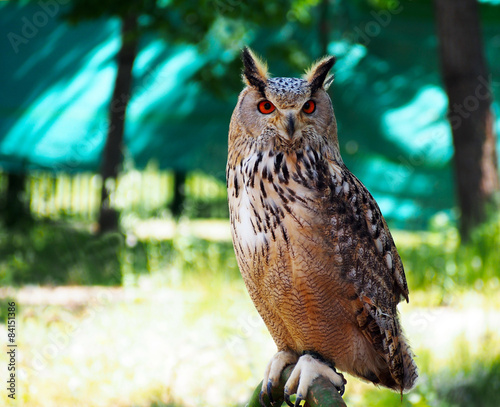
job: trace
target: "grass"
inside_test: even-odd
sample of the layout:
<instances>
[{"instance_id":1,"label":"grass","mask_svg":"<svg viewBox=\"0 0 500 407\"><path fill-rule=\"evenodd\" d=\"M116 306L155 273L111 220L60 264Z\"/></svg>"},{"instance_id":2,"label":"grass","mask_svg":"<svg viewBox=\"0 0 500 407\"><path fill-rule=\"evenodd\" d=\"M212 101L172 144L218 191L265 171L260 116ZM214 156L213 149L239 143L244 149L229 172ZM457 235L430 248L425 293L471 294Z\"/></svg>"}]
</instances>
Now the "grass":
<instances>
[{"instance_id":1,"label":"grass","mask_svg":"<svg viewBox=\"0 0 500 407\"><path fill-rule=\"evenodd\" d=\"M54 287L26 287L1 293L15 298L20 305L17 321L19 327L18 344L23 356L18 362L18 406L124 406L243 406L262 376L266 363L275 351L274 344L252 305L240 280L207 282L201 279L179 283L175 288L160 284L154 275L140 277L135 287L116 288L108 287ZM428 309L429 326L412 323L422 318L422 308L406 306L402 309L404 324L416 352L421 378L416 389L404 397L402 406L434 407L455 406L496 406L500 381L500 333L495 328L500 321L500 309L475 309L474 314L478 319L482 314L490 316L490 324L479 327L473 337L466 336L471 324L462 312L467 299L458 295L453 303L436 311ZM348 377L346 400L348 406L401 406L399 394L382 390ZM456 320L460 329L448 329L446 338L435 327L445 325ZM6 337L5 325L0 324L0 337ZM6 356L1 353L0 366L5 366ZM0 369L0 381L4 380L5 370ZM441 350L441 346L447 346L446 355Z\"/></svg>"},{"instance_id":2,"label":"grass","mask_svg":"<svg viewBox=\"0 0 500 407\"><path fill-rule=\"evenodd\" d=\"M8 299L14 299L18 305L19 347L22 352L18 362L19 406L142 406L146 407L219 406L243 406L261 378L265 366L276 348L251 302L239 275L225 221L182 221L177 225L167 221L146 222L128 219L127 233L95 237L88 227L73 227L57 222L38 222L28 229L0 230L0 322ZM404 262L411 291L411 303L400 307L405 328L416 352L421 378L417 387L401 401L399 395L348 378L346 401L349 406L409 406L426 407L497 406L500 399L500 344L499 255L500 223L492 223L477 231L470 245L460 247L456 231L438 218L433 231L420 233L395 232L395 239ZM0 323L0 338L6 338L5 324ZM5 366L6 356L0 352L0 366ZM0 369L0 383L5 379L6 369Z\"/></svg>"},{"instance_id":3,"label":"grass","mask_svg":"<svg viewBox=\"0 0 500 407\"><path fill-rule=\"evenodd\" d=\"M116 285L133 283L140 275L168 269L167 279L174 281L180 278L198 278L200 274L209 275L215 278L233 278L239 275L231 242L227 241L213 241L193 236L189 227L185 230L181 227L167 240L160 240L153 237L140 240L132 233L125 235L118 233L96 236L87 228L76 228L60 222L47 221L38 223L27 229L0 229L0 285L40 284L45 285Z\"/></svg>"},{"instance_id":4,"label":"grass","mask_svg":"<svg viewBox=\"0 0 500 407\"><path fill-rule=\"evenodd\" d=\"M395 239L406 270L410 287L414 289L428 289L433 286L442 289L443 293L453 292L459 286L473 288L480 290L491 281L498 286L500 275L500 250L500 215L476 230L467 244L461 245L459 235L455 227L449 224L446 217L438 215L434 218L429 232L395 234Z\"/></svg>"},{"instance_id":5,"label":"grass","mask_svg":"<svg viewBox=\"0 0 500 407\"><path fill-rule=\"evenodd\" d=\"M141 288L132 288L119 291L103 287L91 290L87 298L69 307L52 303L55 295L52 289L38 289L45 292L37 303L31 303L27 293L18 295L27 300L17 320L20 326L19 347L24 350L24 357L20 364L19 386L20 406L56 406L147 406L159 403L178 405L225 405L229 399L234 403L245 400L248 385L258 373L252 360L252 353L272 353L272 345L260 323L252 335L258 340L252 341L242 332L247 320L237 321L254 312L241 287L234 287L229 283L220 286L228 295L215 300L218 294L200 285L175 289L154 289L156 284L149 280L141 282ZM67 288L68 304L75 296L74 290ZM260 340L264 340L268 348L260 349ZM4 356L0 355L0 363L4 367ZM5 335L3 326L0 335Z\"/></svg>"}]
</instances>

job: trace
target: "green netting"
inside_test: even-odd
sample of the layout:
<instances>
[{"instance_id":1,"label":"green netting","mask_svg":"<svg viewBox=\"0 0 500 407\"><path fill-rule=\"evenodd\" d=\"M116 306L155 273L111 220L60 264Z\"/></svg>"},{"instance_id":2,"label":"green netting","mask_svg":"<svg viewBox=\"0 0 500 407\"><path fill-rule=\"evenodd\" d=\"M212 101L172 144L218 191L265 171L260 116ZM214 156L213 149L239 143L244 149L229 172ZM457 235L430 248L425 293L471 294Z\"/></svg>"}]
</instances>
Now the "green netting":
<instances>
[{"instance_id":1,"label":"green netting","mask_svg":"<svg viewBox=\"0 0 500 407\"><path fill-rule=\"evenodd\" d=\"M363 181L378 200L385 215L402 226L424 226L428 218L438 211L451 209L454 204L453 182L450 161L452 154L451 134L446 119L447 99L441 87L437 58L437 44L431 10L422 6L415 12L408 3L401 12L364 10L345 2L344 6L332 11L332 28L327 50L339 57L334 69L336 80L330 91L339 124L339 139L346 164ZM71 172L97 170L108 126L107 111L116 69L114 56L119 46L119 23L114 20L102 20L70 26L55 17L44 16L39 4L23 5L8 3L0 7L0 42L2 86L0 92L0 166L7 171L24 171L34 169ZM228 99L219 99L208 92L192 78L202 72L208 61L229 56L216 44L204 51L193 45L170 45L151 35L143 39L134 69L133 93L128 112L125 138L127 158L141 169L153 158L161 168L188 170L198 169L224 179L228 125L239 88L230 89ZM297 75L282 63L278 50L281 43L294 42L311 43L311 48L318 49L317 30L304 28L300 31L287 26L278 30L254 31L251 45L268 58L272 73ZM500 39L497 14L484 17L484 41L491 71L494 92L498 94L500 70Z\"/></svg>"}]
</instances>

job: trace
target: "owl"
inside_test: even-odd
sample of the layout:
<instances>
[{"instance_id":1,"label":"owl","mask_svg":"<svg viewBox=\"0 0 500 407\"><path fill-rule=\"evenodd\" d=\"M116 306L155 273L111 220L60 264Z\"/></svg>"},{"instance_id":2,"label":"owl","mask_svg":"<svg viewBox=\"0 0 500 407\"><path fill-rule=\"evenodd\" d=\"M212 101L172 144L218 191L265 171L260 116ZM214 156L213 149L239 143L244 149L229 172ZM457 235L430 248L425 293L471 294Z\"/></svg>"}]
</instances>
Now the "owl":
<instances>
[{"instance_id":1,"label":"owl","mask_svg":"<svg viewBox=\"0 0 500 407\"><path fill-rule=\"evenodd\" d=\"M238 264L248 292L277 346L277 351L266 368L261 392L271 397L271 389L278 384L282 370L289 364L296 364L285 386L285 399L290 406L290 394L297 394L296 407L306 398L309 386L316 377L325 376L342 394L346 382L339 370L373 383L401 392L412 389L417 377L417 367L398 318L397 305L402 300L408 301L408 289L403 266L390 232L377 204L366 188L344 165L339 149L336 119L327 89L334 79L328 74L335 61L335 57L327 57L314 64L302 78L270 77L266 64L246 47L242 52L244 88L240 95L231 119L228 142L227 182L232 238Z\"/></svg>"}]
</instances>

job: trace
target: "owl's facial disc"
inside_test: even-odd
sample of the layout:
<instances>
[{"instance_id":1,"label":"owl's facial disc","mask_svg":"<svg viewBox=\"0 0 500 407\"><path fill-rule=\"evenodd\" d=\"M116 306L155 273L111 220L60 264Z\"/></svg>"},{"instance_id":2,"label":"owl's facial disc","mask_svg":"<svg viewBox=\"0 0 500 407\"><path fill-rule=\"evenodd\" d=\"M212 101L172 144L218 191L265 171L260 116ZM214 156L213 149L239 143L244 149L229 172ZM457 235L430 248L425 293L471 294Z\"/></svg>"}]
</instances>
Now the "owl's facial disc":
<instances>
[{"instance_id":1,"label":"owl's facial disc","mask_svg":"<svg viewBox=\"0 0 500 407\"><path fill-rule=\"evenodd\" d=\"M260 148L267 146L282 146L286 148L293 148L310 143L319 138L327 138L335 133L335 123L330 98L324 89L319 89L313 92L309 82L296 78L271 78L266 81L263 91L252 85L247 86L241 93L235 115L245 134L250 136L254 140L258 140Z\"/></svg>"}]
</instances>

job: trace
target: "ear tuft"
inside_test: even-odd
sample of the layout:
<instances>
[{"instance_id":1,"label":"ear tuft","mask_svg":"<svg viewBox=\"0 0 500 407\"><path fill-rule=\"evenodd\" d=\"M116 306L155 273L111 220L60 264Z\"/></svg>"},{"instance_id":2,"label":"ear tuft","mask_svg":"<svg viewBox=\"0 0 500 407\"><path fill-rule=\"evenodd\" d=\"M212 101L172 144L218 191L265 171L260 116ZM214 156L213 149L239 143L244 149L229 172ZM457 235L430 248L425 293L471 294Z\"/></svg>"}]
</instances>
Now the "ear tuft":
<instances>
[{"instance_id":1,"label":"ear tuft","mask_svg":"<svg viewBox=\"0 0 500 407\"><path fill-rule=\"evenodd\" d=\"M312 67L307 70L305 74L305 78L310 84L311 88L311 92L313 93L320 88L328 89L331 84L333 80L333 75L331 76L325 81L330 70L333 66L336 60L336 58L332 56L329 56L322 59L315 63Z\"/></svg>"},{"instance_id":2,"label":"ear tuft","mask_svg":"<svg viewBox=\"0 0 500 407\"><path fill-rule=\"evenodd\" d=\"M243 74L243 79L245 83L256 88L263 93L265 88L268 77L267 64L262 60L255 55L247 46L242 51L241 57L243 62L244 67Z\"/></svg>"}]
</instances>

